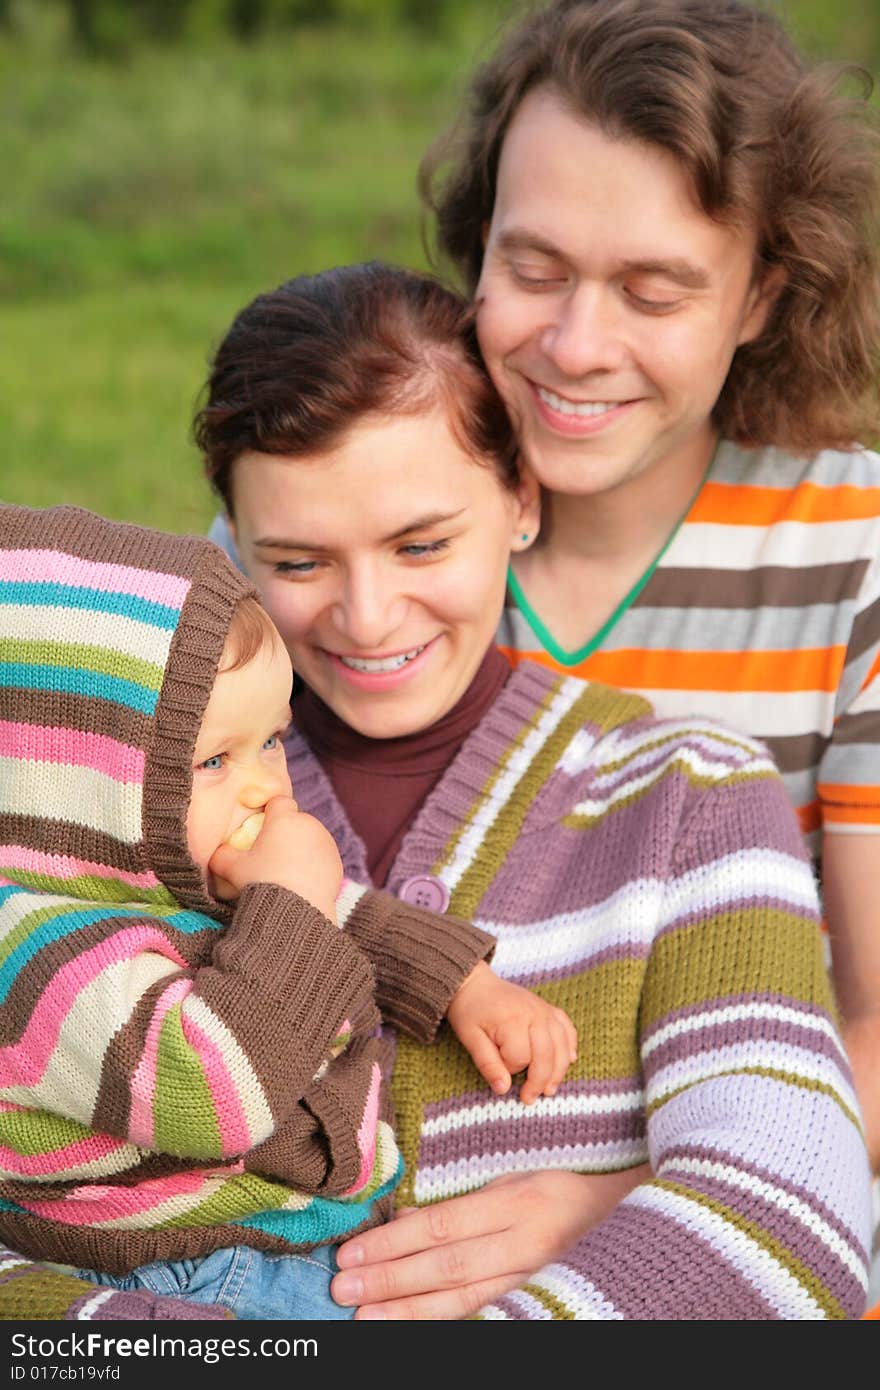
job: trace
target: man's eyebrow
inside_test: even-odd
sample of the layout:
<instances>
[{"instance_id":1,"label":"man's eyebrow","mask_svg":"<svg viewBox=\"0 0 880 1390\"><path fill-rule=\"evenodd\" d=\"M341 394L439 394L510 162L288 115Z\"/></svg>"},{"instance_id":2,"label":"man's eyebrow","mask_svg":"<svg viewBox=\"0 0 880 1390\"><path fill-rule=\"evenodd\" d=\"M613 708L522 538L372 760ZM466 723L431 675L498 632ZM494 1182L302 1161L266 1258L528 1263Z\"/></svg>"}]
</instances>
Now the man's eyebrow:
<instances>
[{"instance_id":1,"label":"man's eyebrow","mask_svg":"<svg viewBox=\"0 0 880 1390\"><path fill-rule=\"evenodd\" d=\"M452 512L434 512L425 514L410 521L397 530L381 538L380 543L384 544L398 539L414 531L426 529L455 520L463 514L466 508L462 508ZM253 543L255 548L262 550L295 551L300 550L312 553L328 553L333 547L321 545L311 541L288 537L265 536L256 538Z\"/></svg>"},{"instance_id":2,"label":"man's eyebrow","mask_svg":"<svg viewBox=\"0 0 880 1390\"><path fill-rule=\"evenodd\" d=\"M686 288L697 289L709 288L710 280L706 270L683 259L646 258L624 260L617 267L617 274L624 275L634 273L659 275L672 280ZM543 256L568 263L568 258L558 247L541 236L520 228L510 228L500 233L497 244L501 250L510 252L521 251L532 251Z\"/></svg>"}]
</instances>

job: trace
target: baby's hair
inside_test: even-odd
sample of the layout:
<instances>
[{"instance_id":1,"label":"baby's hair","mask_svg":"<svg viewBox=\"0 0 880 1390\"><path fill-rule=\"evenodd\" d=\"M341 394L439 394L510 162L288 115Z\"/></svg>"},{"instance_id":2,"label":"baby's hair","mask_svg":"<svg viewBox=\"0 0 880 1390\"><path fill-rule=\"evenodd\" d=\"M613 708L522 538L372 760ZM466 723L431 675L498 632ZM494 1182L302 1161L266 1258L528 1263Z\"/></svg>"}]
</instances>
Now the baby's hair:
<instances>
[{"instance_id":1,"label":"baby's hair","mask_svg":"<svg viewBox=\"0 0 880 1390\"><path fill-rule=\"evenodd\" d=\"M281 643L280 636L267 612L254 596L246 596L239 601L233 612L219 668L219 672L230 672L244 667L263 649L275 643Z\"/></svg>"},{"instance_id":2,"label":"baby's hair","mask_svg":"<svg viewBox=\"0 0 880 1390\"><path fill-rule=\"evenodd\" d=\"M194 437L204 456L206 474L232 515L232 475L234 462L247 451L294 456L325 453L338 445L352 427L368 416L413 415L441 406L461 447L476 460L494 466L504 487L514 488L518 480L516 443L509 420L479 356L472 307L433 278L373 261L300 276L259 297L241 311L218 348L206 388L206 402L194 420Z\"/></svg>"}]
</instances>

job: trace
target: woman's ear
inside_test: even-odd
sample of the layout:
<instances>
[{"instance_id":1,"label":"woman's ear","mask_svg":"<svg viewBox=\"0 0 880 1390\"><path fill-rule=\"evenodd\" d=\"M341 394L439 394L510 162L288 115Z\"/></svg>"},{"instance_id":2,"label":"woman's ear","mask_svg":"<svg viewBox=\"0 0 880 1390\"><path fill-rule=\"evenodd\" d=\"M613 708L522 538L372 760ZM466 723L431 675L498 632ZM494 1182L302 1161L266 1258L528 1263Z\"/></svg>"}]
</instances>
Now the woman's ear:
<instances>
[{"instance_id":1,"label":"woman's ear","mask_svg":"<svg viewBox=\"0 0 880 1390\"><path fill-rule=\"evenodd\" d=\"M526 463L520 460L519 469L519 478L515 491L516 500L511 548L515 552L520 552L529 548L535 541L540 530L541 512L541 496L539 482Z\"/></svg>"}]
</instances>

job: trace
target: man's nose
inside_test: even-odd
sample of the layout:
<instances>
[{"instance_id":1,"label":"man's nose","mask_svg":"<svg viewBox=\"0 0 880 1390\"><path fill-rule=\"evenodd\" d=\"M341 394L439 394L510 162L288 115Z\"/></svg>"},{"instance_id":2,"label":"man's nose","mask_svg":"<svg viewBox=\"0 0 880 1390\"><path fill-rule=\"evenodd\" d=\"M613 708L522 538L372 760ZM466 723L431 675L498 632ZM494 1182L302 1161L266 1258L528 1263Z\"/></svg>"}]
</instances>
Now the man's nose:
<instances>
[{"instance_id":1,"label":"man's nose","mask_svg":"<svg viewBox=\"0 0 880 1390\"><path fill-rule=\"evenodd\" d=\"M573 381L587 377L592 373L615 370L621 366L626 352L622 331L621 307L608 287L584 283L554 306L553 317L543 330L540 338L542 353L562 377Z\"/></svg>"}]
</instances>

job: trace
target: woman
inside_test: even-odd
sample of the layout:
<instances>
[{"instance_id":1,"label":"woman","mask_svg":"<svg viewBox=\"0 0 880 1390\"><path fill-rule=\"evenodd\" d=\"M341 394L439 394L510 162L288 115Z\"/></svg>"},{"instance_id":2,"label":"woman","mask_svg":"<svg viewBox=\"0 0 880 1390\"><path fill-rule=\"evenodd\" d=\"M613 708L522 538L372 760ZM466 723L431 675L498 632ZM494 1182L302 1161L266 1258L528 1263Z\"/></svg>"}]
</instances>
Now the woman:
<instances>
[{"instance_id":1,"label":"woman","mask_svg":"<svg viewBox=\"0 0 880 1390\"><path fill-rule=\"evenodd\" d=\"M644 700L522 664L512 675L493 645L509 555L529 545L537 523L537 489L529 474L517 475L505 417L486 381L460 303L431 282L380 267L354 267L292 282L244 309L218 350L197 432L210 475L225 502L242 560L286 642L302 682L289 749L300 806L322 819L337 839L349 877L371 880L426 906L474 918L498 937L497 968L568 1009L580 1030L579 1061L555 1096L529 1109L492 1099L450 1043L428 1056L400 1043L395 1094L409 1201L432 1204L342 1248L334 1296L366 1317L662 1317L854 1316L862 1309L869 1211L867 1166L822 964L813 885L785 792L762 748L703 721L656 722Z\"/></svg>"}]
</instances>

